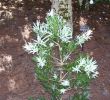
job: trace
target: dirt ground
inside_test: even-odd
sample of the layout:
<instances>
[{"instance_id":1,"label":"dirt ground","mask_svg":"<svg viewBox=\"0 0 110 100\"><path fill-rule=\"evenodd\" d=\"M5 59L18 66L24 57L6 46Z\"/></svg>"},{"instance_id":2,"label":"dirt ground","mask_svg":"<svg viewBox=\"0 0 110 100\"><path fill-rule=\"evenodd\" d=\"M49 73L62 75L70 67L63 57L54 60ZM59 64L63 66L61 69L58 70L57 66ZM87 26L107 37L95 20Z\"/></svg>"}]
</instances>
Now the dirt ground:
<instances>
[{"instance_id":1,"label":"dirt ground","mask_svg":"<svg viewBox=\"0 0 110 100\"><path fill-rule=\"evenodd\" d=\"M25 42L24 40L29 41L33 36L32 29L32 25L37 19L44 20L46 13L49 9L51 5L49 4L52 4L48 2L42 3L44 2L37 2L32 8L31 2L30 5L25 2L24 5L17 4L13 7L12 8L8 8L8 10L4 10L4 8L0 8L0 60L0 100L27 100L28 96L37 97L43 94L47 99L49 95L45 92L43 88L35 77L34 70L35 65L34 64L31 60L32 55L28 55L23 49L22 46L23 46ZM110 74L110 4L101 4L94 6L92 11L84 13L84 17L88 18L88 23L93 30L94 28L94 34L93 38L89 42L85 44L84 48L84 52L86 52L93 56L95 60L96 59L99 66L99 76L97 79L93 80L90 86L90 100L110 100L110 78L109 80ZM77 21L80 15L76 8L77 8L75 4L73 4L74 20L74 30L77 34L78 29L78 25ZM5 5L7 6L11 5L10 3ZM64 99L65 100L67 100L65 94ZM13 13L8 12L9 10ZM95 10L97 7L97 11Z\"/></svg>"}]
</instances>

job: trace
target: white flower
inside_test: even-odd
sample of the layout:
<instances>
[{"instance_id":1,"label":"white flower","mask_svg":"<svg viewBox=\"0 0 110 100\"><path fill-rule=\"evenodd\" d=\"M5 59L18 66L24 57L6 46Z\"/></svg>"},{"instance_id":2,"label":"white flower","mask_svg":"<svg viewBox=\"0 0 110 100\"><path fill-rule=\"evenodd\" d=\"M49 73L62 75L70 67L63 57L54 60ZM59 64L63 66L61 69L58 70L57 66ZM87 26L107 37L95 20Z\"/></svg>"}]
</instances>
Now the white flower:
<instances>
[{"instance_id":1,"label":"white flower","mask_svg":"<svg viewBox=\"0 0 110 100\"><path fill-rule=\"evenodd\" d=\"M37 41L36 42L41 45L46 46L46 44L44 43L47 43L43 41L39 35L37 35Z\"/></svg>"},{"instance_id":2,"label":"white flower","mask_svg":"<svg viewBox=\"0 0 110 100\"><path fill-rule=\"evenodd\" d=\"M50 43L49 46L52 47L54 46L54 43Z\"/></svg>"},{"instance_id":3,"label":"white flower","mask_svg":"<svg viewBox=\"0 0 110 100\"><path fill-rule=\"evenodd\" d=\"M84 69L84 70L88 75L89 77L92 72L92 74L96 73L96 72L98 65L96 63L96 61L93 61L93 58L89 59L89 58L86 59L86 63ZM94 76L94 75L93 74L93 76Z\"/></svg>"},{"instance_id":4,"label":"white flower","mask_svg":"<svg viewBox=\"0 0 110 100\"><path fill-rule=\"evenodd\" d=\"M54 79L57 79L58 76L55 74L53 76Z\"/></svg>"},{"instance_id":5,"label":"white flower","mask_svg":"<svg viewBox=\"0 0 110 100\"><path fill-rule=\"evenodd\" d=\"M97 71L92 74L92 78L96 78L98 76L99 72Z\"/></svg>"},{"instance_id":6,"label":"white flower","mask_svg":"<svg viewBox=\"0 0 110 100\"><path fill-rule=\"evenodd\" d=\"M25 45L23 47L27 53L28 51L29 55L31 52L33 54L38 52L38 47L37 49L36 43L27 42L26 44L25 42Z\"/></svg>"},{"instance_id":7,"label":"white flower","mask_svg":"<svg viewBox=\"0 0 110 100\"><path fill-rule=\"evenodd\" d=\"M47 34L53 34L49 32L51 31L48 31L48 24L44 23L40 23L40 21L35 22L37 23L32 23L34 24L33 27L33 31L38 34L41 36L39 37L42 37Z\"/></svg>"},{"instance_id":8,"label":"white flower","mask_svg":"<svg viewBox=\"0 0 110 100\"><path fill-rule=\"evenodd\" d=\"M66 89L60 89L60 93L64 94L66 91Z\"/></svg>"},{"instance_id":9,"label":"white flower","mask_svg":"<svg viewBox=\"0 0 110 100\"><path fill-rule=\"evenodd\" d=\"M65 86L69 86L70 84L69 80L62 80L61 85Z\"/></svg>"},{"instance_id":10,"label":"white flower","mask_svg":"<svg viewBox=\"0 0 110 100\"><path fill-rule=\"evenodd\" d=\"M93 0L89 0L91 1L88 3L93 4L94 3Z\"/></svg>"},{"instance_id":11,"label":"white flower","mask_svg":"<svg viewBox=\"0 0 110 100\"><path fill-rule=\"evenodd\" d=\"M61 36L59 36L62 41L65 42L70 42L70 39L72 39L72 33L71 28L65 25L63 28L62 30L61 28L60 35Z\"/></svg>"},{"instance_id":12,"label":"white flower","mask_svg":"<svg viewBox=\"0 0 110 100\"><path fill-rule=\"evenodd\" d=\"M77 66L84 66L86 62L86 59L81 57L79 61L78 60L79 65Z\"/></svg>"},{"instance_id":13,"label":"white flower","mask_svg":"<svg viewBox=\"0 0 110 100\"><path fill-rule=\"evenodd\" d=\"M45 65L46 63L46 60L45 59L40 57L36 57L37 63L38 61L38 67L39 65L42 69Z\"/></svg>"},{"instance_id":14,"label":"white flower","mask_svg":"<svg viewBox=\"0 0 110 100\"><path fill-rule=\"evenodd\" d=\"M76 42L78 42L75 44L82 46L82 45L84 42L89 40L89 38L90 40L92 36L91 35L93 34L91 30L86 31L88 32L82 33L82 34L77 36L76 38Z\"/></svg>"},{"instance_id":15,"label":"white flower","mask_svg":"<svg viewBox=\"0 0 110 100\"><path fill-rule=\"evenodd\" d=\"M85 67L86 61L86 59L81 57L80 58L78 62L78 66L77 64L75 68L74 66L72 71L74 72L78 72L76 73L81 72L81 69L84 65Z\"/></svg>"},{"instance_id":16,"label":"white flower","mask_svg":"<svg viewBox=\"0 0 110 100\"><path fill-rule=\"evenodd\" d=\"M80 57L80 58L77 65L76 66L75 68L74 66L72 71L74 72L78 72L76 73L83 71L81 70L85 71L85 72L88 76L93 78L97 77L98 73L97 69L98 65L97 65L95 60L94 62L92 57L91 60L89 57L85 57L84 59L84 57Z\"/></svg>"},{"instance_id":17,"label":"white flower","mask_svg":"<svg viewBox=\"0 0 110 100\"><path fill-rule=\"evenodd\" d=\"M48 35L42 38L40 35L37 35L37 40L32 40L38 45L45 46L46 48L47 44L46 44L49 40L49 36L51 35Z\"/></svg>"},{"instance_id":18,"label":"white flower","mask_svg":"<svg viewBox=\"0 0 110 100\"><path fill-rule=\"evenodd\" d=\"M76 73L81 72L80 67L81 66L77 66L72 68L74 69L71 71L76 72L78 72Z\"/></svg>"},{"instance_id":19,"label":"white flower","mask_svg":"<svg viewBox=\"0 0 110 100\"><path fill-rule=\"evenodd\" d=\"M40 21L35 22L37 23L33 23L33 31L35 32L39 32L40 25Z\"/></svg>"},{"instance_id":20,"label":"white flower","mask_svg":"<svg viewBox=\"0 0 110 100\"><path fill-rule=\"evenodd\" d=\"M93 58L89 59L89 57L87 57L86 62L86 66L85 70L86 68L92 72L94 72L97 68L98 64L97 66L96 61L93 61Z\"/></svg>"},{"instance_id":21,"label":"white flower","mask_svg":"<svg viewBox=\"0 0 110 100\"><path fill-rule=\"evenodd\" d=\"M95 77L98 75L97 69L98 65L97 65L95 60L94 62L92 57L91 60L89 57L83 58L81 56L78 62L78 65L76 66L81 66L76 68L77 69L73 69L77 71L77 72L80 71L79 67L80 68L85 71L88 76L91 77L91 74L94 78Z\"/></svg>"}]
</instances>

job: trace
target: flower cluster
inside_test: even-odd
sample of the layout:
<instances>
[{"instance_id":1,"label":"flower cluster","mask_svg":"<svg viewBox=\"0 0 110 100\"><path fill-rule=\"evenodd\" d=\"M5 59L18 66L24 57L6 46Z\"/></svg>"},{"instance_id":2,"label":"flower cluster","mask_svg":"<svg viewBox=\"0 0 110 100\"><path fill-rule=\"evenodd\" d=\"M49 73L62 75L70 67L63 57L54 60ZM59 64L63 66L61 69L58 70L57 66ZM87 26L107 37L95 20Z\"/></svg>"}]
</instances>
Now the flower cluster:
<instances>
[{"instance_id":1,"label":"flower cluster","mask_svg":"<svg viewBox=\"0 0 110 100\"><path fill-rule=\"evenodd\" d=\"M36 60L38 64L38 67L43 68L45 66L46 62L46 60L42 57L36 57Z\"/></svg>"},{"instance_id":2,"label":"flower cluster","mask_svg":"<svg viewBox=\"0 0 110 100\"><path fill-rule=\"evenodd\" d=\"M25 43L24 47L23 45L24 50L30 54L30 53L33 54L37 53L38 52L38 48L36 47L36 43L35 42L31 43L32 42L29 42Z\"/></svg>"},{"instance_id":3,"label":"flower cluster","mask_svg":"<svg viewBox=\"0 0 110 100\"><path fill-rule=\"evenodd\" d=\"M45 47L49 44L46 42L48 42L50 38L54 36L54 34L52 30L53 30L53 26L54 24L53 20L57 20L54 22L59 22L56 24L60 24L58 25L59 27L60 28L56 31L60 33L58 35L57 33L57 38L61 38L59 39L63 42L70 42L70 41L72 38L72 32L70 27L66 24L63 24L66 22L62 19L63 18L58 15L55 17L52 15L50 15L48 14L47 23L40 23L40 21L36 21L38 22L34 23L33 30L36 34L37 32L37 39L32 42L25 43L25 45L23 47L25 50L26 51L29 53L35 54L34 53L38 52L38 50L39 46L43 46ZM53 45L55 44L50 42L49 45L51 47L55 46ZM52 12L53 11L49 12L52 13Z\"/></svg>"},{"instance_id":4,"label":"flower cluster","mask_svg":"<svg viewBox=\"0 0 110 100\"><path fill-rule=\"evenodd\" d=\"M48 31L48 24L44 23L41 23L38 19L36 23L32 23L35 24L33 26L33 30L36 34L36 31L38 36L39 34L41 38L42 37L48 33L48 34L52 34Z\"/></svg>"},{"instance_id":5,"label":"flower cluster","mask_svg":"<svg viewBox=\"0 0 110 100\"><path fill-rule=\"evenodd\" d=\"M93 34L91 30L88 30L88 31L77 36L76 37L76 44L82 46L82 44L86 43L84 42L89 40L90 39L91 39L92 36L91 35Z\"/></svg>"},{"instance_id":6,"label":"flower cluster","mask_svg":"<svg viewBox=\"0 0 110 100\"><path fill-rule=\"evenodd\" d=\"M66 26L64 26L62 30L60 32L60 36L59 36L62 41L65 42L70 42L70 39L72 39L72 31L70 27Z\"/></svg>"},{"instance_id":7,"label":"flower cluster","mask_svg":"<svg viewBox=\"0 0 110 100\"><path fill-rule=\"evenodd\" d=\"M88 57L84 57L86 58L80 57L79 61L78 59L78 64L74 67L73 68L73 72L78 72L76 73L83 71L81 70L85 71L88 76L93 78L97 77L98 73L97 68L98 66L95 60L94 62L92 57L91 59Z\"/></svg>"},{"instance_id":8,"label":"flower cluster","mask_svg":"<svg viewBox=\"0 0 110 100\"><path fill-rule=\"evenodd\" d=\"M70 86L70 84L69 80L62 80L61 85L66 86Z\"/></svg>"},{"instance_id":9,"label":"flower cluster","mask_svg":"<svg viewBox=\"0 0 110 100\"><path fill-rule=\"evenodd\" d=\"M60 89L60 93L63 94L68 90L66 89L62 88L64 89Z\"/></svg>"},{"instance_id":10,"label":"flower cluster","mask_svg":"<svg viewBox=\"0 0 110 100\"><path fill-rule=\"evenodd\" d=\"M68 87L70 87L70 83L69 80L65 79L67 80L62 80L61 83L62 87L63 86L67 88L62 88L60 89L60 93L63 94L68 90Z\"/></svg>"}]
</instances>

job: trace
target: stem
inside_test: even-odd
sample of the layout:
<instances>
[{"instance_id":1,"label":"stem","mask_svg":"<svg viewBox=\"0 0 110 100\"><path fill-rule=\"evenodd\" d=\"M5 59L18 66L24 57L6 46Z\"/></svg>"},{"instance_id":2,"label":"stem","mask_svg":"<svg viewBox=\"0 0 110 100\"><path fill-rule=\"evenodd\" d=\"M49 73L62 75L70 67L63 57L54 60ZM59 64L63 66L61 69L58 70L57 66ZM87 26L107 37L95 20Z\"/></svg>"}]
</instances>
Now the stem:
<instances>
[{"instance_id":1,"label":"stem","mask_svg":"<svg viewBox=\"0 0 110 100\"><path fill-rule=\"evenodd\" d=\"M68 71L62 78L60 81L62 81L68 73Z\"/></svg>"},{"instance_id":2,"label":"stem","mask_svg":"<svg viewBox=\"0 0 110 100\"><path fill-rule=\"evenodd\" d=\"M61 49L60 43L55 42L57 41L52 41L58 46L59 57L61 57L59 59L60 63L59 61L60 64L58 65L63 66L64 65L62 57L60 51L60 47Z\"/></svg>"},{"instance_id":3,"label":"stem","mask_svg":"<svg viewBox=\"0 0 110 100\"><path fill-rule=\"evenodd\" d=\"M59 63L60 61L61 60L55 57L51 56L52 58L57 60Z\"/></svg>"},{"instance_id":4,"label":"stem","mask_svg":"<svg viewBox=\"0 0 110 100\"><path fill-rule=\"evenodd\" d=\"M71 52L67 55L68 57L66 59L66 56L63 60L64 63L67 59L68 59L72 52Z\"/></svg>"},{"instance_id":5,"label":"stem","mask_svg":"<svg viewBox=\"0 0 110 100\"><path fill-rule=\"evenodd\" d=\"M58 43L58 50L60 58L60 67L62 67L64 65L62 57L60 50L61 48L60 43ZM63 72L62 68L60 71L60 80L61 80Z\"/></svg>"}]
</instances>

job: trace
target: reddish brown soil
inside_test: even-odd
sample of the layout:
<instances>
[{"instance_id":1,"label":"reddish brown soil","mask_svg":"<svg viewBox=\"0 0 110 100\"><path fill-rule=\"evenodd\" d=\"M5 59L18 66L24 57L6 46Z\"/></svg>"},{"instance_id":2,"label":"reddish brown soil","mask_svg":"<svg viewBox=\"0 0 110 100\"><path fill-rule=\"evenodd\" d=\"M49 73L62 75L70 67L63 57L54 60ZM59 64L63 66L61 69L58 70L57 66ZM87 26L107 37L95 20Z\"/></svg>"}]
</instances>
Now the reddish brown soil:
<instances>
[{"instance_id":1,"label":"reddish brown soil","mask_svg":"<svg viewBox=\"0 0 110 100\"><path fill-rule=\"evenodd\" d=\"M31 27L33 22L37 19L45 20L44 19L44 17L46 13L50 7L50 3L44 4L42 4L42 1L41 3L37 3L37 8L41 8L39 9L30 8L29 5L25 4L26 7L24 7L21 11L22 5L21 5L17 5L17 8L11 10L13 14L13 18L9 18L5 16L0 16L0 100L26 100L30 96L37 97L41 95L43 95L47 98L48 98L48 94L43 90L43 88L35 77L34 70L35 65L34 64L31 60L32 55L28 55L23 49L22 47L25 43L24 39L25 40L29 41L32 36L32 29ZM84 51L88 52L91 55L96 59L99 66L99 73L100 73L98 78L92 81L90 88L90 100L110 100L110 78L109 80L110 74L110 21L109 23L110 15L110 8L108 8L106 16L108 18L107 22L106 20L98 20L99 18L104 16L98 16L100 15L96 13L99 11L95 12L91 12L89 15L93 15L94 13L95 18L91 17L88 17L88 13L86 16L87 17L89 18L88 21L92 27L95 27L94 36L89 42L85 44L84 49ZM78 15L80 14L76 13L75 12L76 19ZM66 96L65 94L64 99L67 100L66 98L67 94ZM30 9L26 9L27 5ZM0 12L4 9L0 8ZM20 6L21 8L19 9L18 10L18 6ZM69 95L72 93L68 94Z\"/></svg>"},{"instance_id":2,"label":"reddish brown soil","mask_svg":"<svg viewBox=\"0 0 110 100\"><path fill-rule=\"evenodd\" d=\"M110 75L110 24L109 26L99 25L99 26L94 33L94 38L85 45L85 49L84 50L88 52L91 55L97 60L97 64L99 65L98 67L99 71L99 75L97 79L93 80L93 82L92 82L90 87L91 95L90 94L91 99L89 100L110 100L110 77L109 79Z\"/></svg>"}]
</instances>

